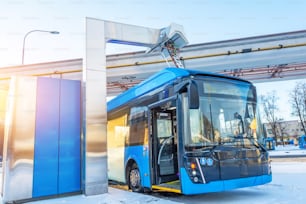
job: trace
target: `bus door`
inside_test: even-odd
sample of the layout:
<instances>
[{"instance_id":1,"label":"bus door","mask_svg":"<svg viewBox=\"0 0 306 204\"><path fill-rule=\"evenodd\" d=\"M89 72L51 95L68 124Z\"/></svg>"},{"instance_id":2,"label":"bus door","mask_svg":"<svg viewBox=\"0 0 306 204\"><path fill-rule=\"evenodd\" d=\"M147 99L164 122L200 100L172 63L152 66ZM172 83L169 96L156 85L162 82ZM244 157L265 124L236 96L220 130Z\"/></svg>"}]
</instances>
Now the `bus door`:
<instances>
[{"instance_id":1,"label":"bus door","mask_svg":"<svg viewBox=\"0 0 306 204\"><path fill-rule=\"evenodd\" d=\"M178 169L177 150L176 119L176 110L163 109L159 108L151 109L151 128L152 132L151 136L152 142L152 159L153 183L156 185L169 182L178 180Z\"/></svg>"}]
</instances>

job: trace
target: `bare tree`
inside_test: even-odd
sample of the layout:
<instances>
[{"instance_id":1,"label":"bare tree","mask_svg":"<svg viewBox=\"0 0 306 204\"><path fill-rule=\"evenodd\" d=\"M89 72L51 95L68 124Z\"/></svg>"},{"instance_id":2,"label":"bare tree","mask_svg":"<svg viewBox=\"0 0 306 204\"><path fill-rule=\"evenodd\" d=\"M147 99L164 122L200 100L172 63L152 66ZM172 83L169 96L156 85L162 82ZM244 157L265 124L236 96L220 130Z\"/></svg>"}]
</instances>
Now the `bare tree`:
<instances>
[{"instance_id":1,"label":"bare tree","mask_svg":"<svg viewBox=\"0 0 306 204\"><path fill-rule=\"evenodd\" d=\"M297 116L298 116L303 130L305 135L306 135L306 83L297 83L292 91L291 91L289 95L290 99L289 101L290 101L292 109L292 115Z\"/></svg>"},{"instance_id":2,"label":"bare tree","mask_svg":"<svg viewBox=\"0 0 306 204\"><path fill-rule=\"evenodd\" d=\"M260 97L263 109L264 116L268 123L271 128L272 132L273 135L277 142L277 140L278 136L282 136L279 134L278 128L279 130L280 123L282 119L278 117L278 115L277 114L279 109L277 105L277 100L279 99L276 94L276 91L271 91L273 92L270 92L265 95L261 95ZM284 144L283 138L281 138L282 143Z\"/></svg>"},{"instance_id":3,"label":"bare tree","mask_svg":"<svg viewBox=\"0 0 306 204\"><path fill-rule=\"evenodd\" d=\"M279 127L279 131L282 143L284 146L284 136L287 136L288 138L288 134L286 132L287 127L288 127L286 122L283 121L283 119L279 119L278 122Z\"/></svg>"}]
</instances>

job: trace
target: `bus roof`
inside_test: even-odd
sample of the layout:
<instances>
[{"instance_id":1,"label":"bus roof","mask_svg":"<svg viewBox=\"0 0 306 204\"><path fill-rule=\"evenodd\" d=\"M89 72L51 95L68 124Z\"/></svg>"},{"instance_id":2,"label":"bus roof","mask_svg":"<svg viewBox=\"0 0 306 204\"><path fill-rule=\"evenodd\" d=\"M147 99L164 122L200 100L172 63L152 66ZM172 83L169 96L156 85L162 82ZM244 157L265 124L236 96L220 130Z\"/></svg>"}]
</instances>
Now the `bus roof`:
<instances>
[{"instance_id":1,"label":"bus roof","mask_svg":"<svg viewBox=\"0 0 306 204\"><path fill-rule=\"evenodd\" d=\"M166 68L153 75L147 79L138 84L124 92L119 95L111 100L107 103L107 111L110 111L134 99L147 93L168 83L172 82L177 79L185 77L192 75L204 75L217 76L221 77L234 79L238 80L245 81L245 80L233 77L222 75L215 73L206 72L177 68Z\"/></svg>"}]
</instances>

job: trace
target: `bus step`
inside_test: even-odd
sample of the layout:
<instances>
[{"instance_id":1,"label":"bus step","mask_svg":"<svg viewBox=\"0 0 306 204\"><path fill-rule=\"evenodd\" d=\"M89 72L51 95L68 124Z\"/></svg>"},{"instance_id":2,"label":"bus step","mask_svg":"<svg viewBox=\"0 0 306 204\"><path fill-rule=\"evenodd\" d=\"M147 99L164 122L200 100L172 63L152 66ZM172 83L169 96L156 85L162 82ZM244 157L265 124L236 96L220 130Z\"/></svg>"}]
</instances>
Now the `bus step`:
<instances>
[{"instance_id":1,"label":"bus step","mask_svg":"<svg viewBox=\"0 0 306 204\"><path fill-rule=\"evenodd\" d=\"M152 185L152 189L155 190L161 191L168 192L178 193L181 194L180 183L180 181L178 180L174 181L170 181L172 182L163 183L158 185Z\"/></svg>"}]
</instances>

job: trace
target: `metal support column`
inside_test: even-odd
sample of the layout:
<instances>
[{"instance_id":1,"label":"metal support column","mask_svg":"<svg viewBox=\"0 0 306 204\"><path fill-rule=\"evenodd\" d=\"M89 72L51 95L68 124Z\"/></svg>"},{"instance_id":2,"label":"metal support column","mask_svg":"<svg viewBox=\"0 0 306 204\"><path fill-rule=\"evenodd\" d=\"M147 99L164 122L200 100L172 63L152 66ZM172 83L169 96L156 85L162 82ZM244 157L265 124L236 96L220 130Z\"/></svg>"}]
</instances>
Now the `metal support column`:
<instances>
[{"instance_id":1,"label":"metal support column","mask_svg":"<svg viewBox=\"0 0 306 204\"><path fill-rule=\"evenodd\" d=\"M86 195L92 195L106 193L108 188L107 169L106 130L107 117L106 110L106 66L104 22L96 19L86 18L86 55L83 68L83 133L82 137L83 145L83 190Z\"/></svg>"}]
</instances>

